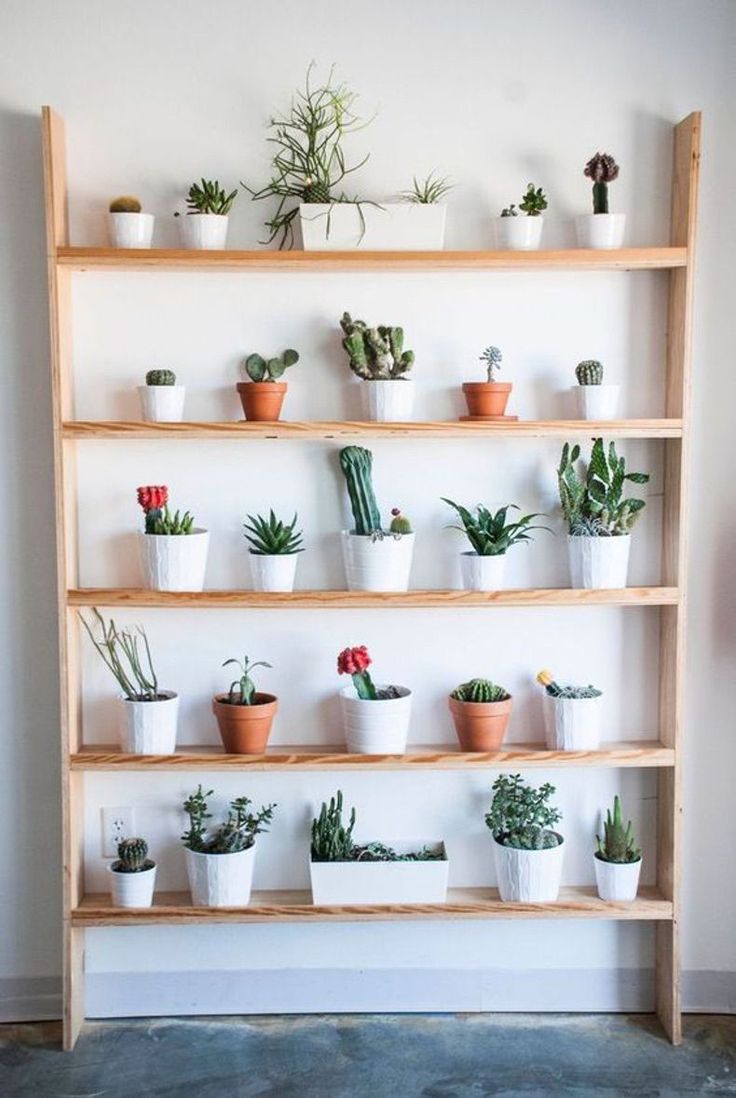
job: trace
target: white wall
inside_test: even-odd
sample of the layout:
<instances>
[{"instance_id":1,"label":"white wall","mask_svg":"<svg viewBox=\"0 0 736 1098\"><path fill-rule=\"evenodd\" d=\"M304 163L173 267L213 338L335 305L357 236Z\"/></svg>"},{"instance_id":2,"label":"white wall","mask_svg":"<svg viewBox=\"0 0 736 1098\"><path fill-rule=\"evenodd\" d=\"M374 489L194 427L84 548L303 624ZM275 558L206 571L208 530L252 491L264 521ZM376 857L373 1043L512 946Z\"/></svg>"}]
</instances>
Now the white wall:
<instances>
[{"instance_id":1,"label":"white wall","mask_svg":"<svg viewBox=\"0 0 736 1098\"><path fill-rule=\"evenodd\" d=\"M289 97L310 59L338 68L378 117L354 146L373 155L354 184L367 197L389 196L435 166L458 181L449 215L448 246L490 247L490 218L533 178L549 192L548 242L571 244L570 218L590 201L581 166L595 148L611 149L623 167L612 200L629 215L631 243L666 242L672 123L696 108L705 112L696 312L690 638L686 761L684 958L692 1007L722 1007L734 989L710 974L736 971L736 886L732 872L734 565L730 547L734 493L729 456L734 324L730 285L735 219L727 188L736 168L732 127L734 8L727 2L440 3L282 2L271 7L220 0L214 20L189 1L111 6L10 0L0 12L0 34L12 61L0 74L0 290L4 460L0 470L3 523L0 789L7 831L0 852L0 895L11 898L0 926L0 1009L6 1014L52 1011L59 963L58 766L46 306L38 110L47 101L67 119L73 242L102 241L106 200L121 191L138 193L158 216L162 244L176 240L172 212L190 178L212 174L231 185L267 176L263 120ZM122 418L136 411L131 389L149 364L173 366L187 383L192 416L227 418L238 414L232 386L243 352L295 344L304 360L290 375L289 417L342 418L354 409L355 391L340 351L334 323L344 307L379 321L403 323L417 356L418 416L450 418L459 412L458 387L487 341L502 345L516 411L523 416L562 415L573 363L598 356L624 385L631 415L660 414L664 275L488 275L76 275L78 415ZM652 940L645 927L498 923L131 930L89 934L90 1008L101 1014L137 1009L328 1007L341 987L340 1007L580 1007L646 1003ZM339 740L333 660L339 646L366 640L381 670L415 689L414 740L441 741L450 734L442 696L466 674L490 673L518 696L511 739L533 739L540 725L532 677L540 664L600 682L607 694L607 736L644 737L655 729L656 611L474 612L201 614L144 612L167 682L185 692L183 740L217 739L206 707L222 658L245 647L275 663L268 680L284 702L274 739ZM214 531L210 584L243 586L246 576L239 526L244 512L272 504L300 510L311 551L301 562L303 585L340 585L335 535L346 512L332 444L220 443L81 446L83 583L135 583L136 484L163 482ZM556 447L527 441L489 444L376 441L377 486L384 510L397 501L412 516L419 534L415 582L451 585L457 548L438 495L553 508ZM456 885L492 882L483 817L492 775L341 775L368 834L447 836ZM309 810L336 786L335 775L212 776L223 797L236 789L281 804L273 832L262 841L256 884L296 888L306 882L305 827ZM183 884L177 805L191 783L177 777L90 775L88 779L88 884L103 887L97 823L99 805L132 802L162 866L162 885ZM655 785L651 772L555 772L569 843L566 879L590 882L589 839L596 809L620 789L651 853ZM631 462L654 473L633 559L633 580L657 583L662 453L655 442L626 445ZM512 583L564 583L564 540L542 535L512 559ZM86 738L110 738L109 684L87 660ZM268 207L239 198L232 220L233 243L253 245ZM257 970L259 980L214 980L213 971ZM430 992L404 991L431 969ZM525 966L528 980L489 975ZM169 973L144 986L132 972ZM412 971L412 980L391 981L394 968ZM432 644L417 645L431 622Z\"/></svg>"}]
</instances>

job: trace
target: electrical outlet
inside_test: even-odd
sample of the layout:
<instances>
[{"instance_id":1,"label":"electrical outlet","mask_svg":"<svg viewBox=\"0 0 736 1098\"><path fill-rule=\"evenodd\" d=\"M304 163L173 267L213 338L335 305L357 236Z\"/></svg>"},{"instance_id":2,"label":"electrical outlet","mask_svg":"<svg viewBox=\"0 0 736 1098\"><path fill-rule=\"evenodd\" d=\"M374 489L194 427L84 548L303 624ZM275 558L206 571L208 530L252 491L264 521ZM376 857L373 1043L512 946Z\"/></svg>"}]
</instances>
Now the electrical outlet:
<instances>
[{"instance_id":1,"label":"electrical outlet","mask_svg":"<svg viewBox=\"0 0 736 1098\"><path fill-rule=\"evenodd\" d=\"M120 807L105 807L101 808L102 820L102 857L113 858L117 856L117 845L123 839L135 836L135 828L133 808L128 806Z\"/></svg>"}]
</instances>

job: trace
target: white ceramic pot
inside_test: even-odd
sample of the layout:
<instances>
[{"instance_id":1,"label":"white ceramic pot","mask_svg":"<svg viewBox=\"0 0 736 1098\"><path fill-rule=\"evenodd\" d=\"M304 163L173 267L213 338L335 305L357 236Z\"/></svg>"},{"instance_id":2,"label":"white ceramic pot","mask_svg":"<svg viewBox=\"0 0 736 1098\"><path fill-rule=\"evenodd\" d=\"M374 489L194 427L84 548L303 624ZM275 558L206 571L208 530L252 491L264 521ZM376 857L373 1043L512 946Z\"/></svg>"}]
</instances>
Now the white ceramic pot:
<instances>
[{"instance_id":1,"label":"white ceramic pot","mask_svg":"<svg viewBox=\"0 0 736 1098\"><path fill-rule=\"evenodd\" d=\"M620 390L620 385L599 384L601 385L579 385L574 388L576 398L578 415L580 419L593 420L614 420L617 414Z\"/></svg>"},{"instance_id":2,"label":"white ceramic pot","mask_svg":"<svg viewBox=\"0 0 736 1098\"><path fill-rule=\"evenodd\" d=\"M388 422L405 422L411 420L415 387L413 381L406 379L396 380L365 380L360 382L364 417L367 421Z\"/></svg>"},{"instance_id":3,"label":"white ceramic pot","mask_svg":"<svg viewBox=\"0 0 736 1098\"><path fill-rule=\"evenodd\" d=\"M449 863L446 856L440 860L416 862L310 862L312 897L314 905L365 904L441 903L446 902ZM421 850L424 846L445 846L436 840L411 842L403 840L385 842L399 854Z\"/></svg>"},{"instance_id":4,"label":"white ceramic pot","mask_svg":"<svg viewBox=\"0 0 736 1098\"><path fill-rule=\"evenodd\" d=\"M497 244L499 249L508 250L535 250L539 248L544 222L544 216L538 216L516 215L518 216L500 217L496 218L496 224Z\"/></svg>"},{"instance_id":5,"label":"white ceramic pot","mask_svg":"<svg viewBox=\"0 0 736 1098\"><path fill-rule=\"evenodd\" d=\"M597 886L599 897L603 900L609 902L630 902L635 900L638 888L642 859L632 863L613 863L607 862L594 855L594 860Z\"/></svg>"},{"instance_id":6,"label":"white ceramic pot","mask_svg":"<svg viewBox=\"0 0 736 1098\"><path fill-rule=\"evenodd\" d=\"M310 251L359 250L442 250L444 243L446 208L444 204L425 204L401 202L377 205L346 203L320 204L302 204L299 208L303 248Z\"/></svg>"},{"instance_id":7,"label":"white ceramic pot","mask_svg":"<svg viewBox=\"0 0 736 1098\"><path fill-rule=\"evenodd\" d=\"M576 218L576 228L579 248L596 249L613 249L622 247L625 229L626 214L593 214L581 215Z\"/></svg>"},{"instance_id":8,"label":"white ceramic pot","mask_svg":"<svg viewBox=\"0 0 736 1098\"><path fill-rule=\"evenodd\" d=\"M506 554L500 554L487 556L472 552L465 552L460 555L461 574L464 589L480 591L494 591L502 588L506 561Z\"/></svg>"},{"instance_id":9,"label":"white ceramic pot","mask_svg":"<svg viewBox=\"0 0 736 1098\"><path fill-rule=\"evenodd\" d=\"M630 534L614 536L568 536L568 548L571 583L572 588L599 589L626 588L631 538Z\"/></svg>"},{"instance_id":10,"label":"white ceramic pot","mask_svg":"<svg viewBox=\"0 0 736 1098\"><path fill-rule=\"evenodd\" d=\"M391 699L365 700L357 697L354 686L350 685L339 692L347 752L359 754L403 754L406 747L411 711L412 696L409 688L397 687L401 697ZM376 684L377 690L385 689L385 685Z\"/></svg>"},{"instance_id":11,"label":"white ceramic pot","mask_svg":"<svg viewBox=\"0 0 736 1098\"><path fill-rule=\"evenodd\" d=\"M223 250L226 245L228 226L228 215L206 214L184 214L179 218L182 243L185 249L200 250Z\"/></svg>"},{"instance_id":12,"label":"white ceramic pot","mask_svg":"<svg viewBox=\"0 0 736 1098\"><path fill-rule=\"evenodd\" d=\"M597 750L600 743L600 714L602 697L584 698L565 698L553 697L545 692L543 696L543 707L547 748L551 750L562 751L584 751Z\"/></svg>"},{"instance_id":13,"label":"white ceramic pot","mask_svg":"<svg viewBox=\"0 0 736 1098\"><path fill-rule=\"evenodd\" d=\"M162 385L154 386L144 385L138 387L143 420L150 422L180 422L183 417L183 411L186 387L179 385L166 386Z\"/></svg>"},{"instance_id":14,"label":"white ceramic pot","mask_svg":"<svg viewBox=\"0 0 736 1098\"><path fill-rule=\"evenodd\" d=\"M250 901L255 855L255 845L243 851L226 854L211 854L196 852L185 847L187 872L193 905L208 907L236 907L247 906Z\"/></svg>"},{"instance_id":15,"label":"white ceramic pot","mask_svg":"<svg viewBox=\"0 0 736 1098\"><path fill-rule=\"evenodd\" d=\"M561 842L555 847L538 850L523 850L505 846L493 840L494 858L499 891L502 901L525 903L530 902L551 903L557 900L559 892L564 851L564 841L560 836Z\"/></svg>"},{"instance_id":16,"label":"white ceramic pot","mask_svg":"<svg viewBox=\"0 0 736 1098\"><path fill-rule=\"evenodd\" d=\"M399 535L387 533L381 538L357 535L349 531L342 531L342 547L348 590L389 591L408 591L415 537L414 533Z\"/></svg>"},{"instance_id":17,"label":"white ceramic pot","mask_svg":"<svg viewBox=\"0 0 736 1098\"><path fill-rule=\"evenodd\" d=\"M175 752L179 706L179 697L175 692L161 691L166 697L155 701L131 701L123 697L118 698L120 710L120 738L122 750L127 754L146 755L171 755Z\"/></svg>"},{"instance_id":18,"label":"white ceramic pot","mask_svg":"<svg viewBox=\"0 0 736 1098\"><path fill-rule=\"evenodd\" d=\"M250 568L253 587L254 591L273 592L291 592L294 588L296 571L299 553L281 554L257 554L249 551Z\"/></svg>"},{"instance_id":19,"label":"white ceramic pot","mask_svg":"<svg viewBox=\"0 0 736 1098\"><path fill-rule=\"evenodd\" d=\"M122 908L144 908L152 906L156 872L155 863L151 868L135 872L115 872L109 864L107 870L110 877L110 888L113 905Z\"/></svg>"},{"instance_id":20,"label":"white ceramic pot","mask_svg":"<svg viewBox=\"0 0 736 1098\"><path fill-rule=\"evenodd\" d=\"M203 589L210 532L196 528L188 535L158 535L141 533L139 537L141 546L145 585L148 589L164 591L199 591Z\"/></svg>"},{"instance_id":21,"label":"white ceramic pot","mask_svg":"<svg viewBox=\"0 0 736 1098\"><path fill-rule=\"evenodd\" d=\"M108 223L111 242L113 247L131 249L150 249L152 241L155 218L153 214L122 212L109 212L108 217Z\"/></svg>"}]
</instances>

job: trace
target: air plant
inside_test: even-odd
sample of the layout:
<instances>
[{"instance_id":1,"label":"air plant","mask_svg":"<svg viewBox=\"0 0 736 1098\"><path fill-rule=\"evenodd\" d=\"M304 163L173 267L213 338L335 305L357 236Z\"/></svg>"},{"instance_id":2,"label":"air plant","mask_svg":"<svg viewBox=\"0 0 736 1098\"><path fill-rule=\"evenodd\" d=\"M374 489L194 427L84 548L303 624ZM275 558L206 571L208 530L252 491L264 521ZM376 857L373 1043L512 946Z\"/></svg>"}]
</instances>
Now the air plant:
<instances>
[{"instance_id":1,"label":"air plant","mask_svg":"<svg viewBox=\"0 0 736 1098\"><path fill-rule=\"evenodd\" d=\"M400 193L400 197L404 200L416 204L436 204L456 186L446 177L435 177L435 173L431 172L425 179L421 180L414 176L411 188Z\"/></svg>"}]
</instances>

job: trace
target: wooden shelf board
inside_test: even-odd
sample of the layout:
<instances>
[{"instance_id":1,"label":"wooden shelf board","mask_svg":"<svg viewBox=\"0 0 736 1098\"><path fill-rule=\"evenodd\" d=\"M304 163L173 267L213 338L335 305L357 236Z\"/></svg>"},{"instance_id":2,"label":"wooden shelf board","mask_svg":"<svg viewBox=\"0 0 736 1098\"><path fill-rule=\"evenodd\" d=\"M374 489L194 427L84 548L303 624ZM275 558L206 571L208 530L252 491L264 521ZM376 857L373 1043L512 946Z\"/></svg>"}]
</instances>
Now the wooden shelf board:
<instances>
[{"instance_id":1,"label":"wooden shelf board","mask_svg":"<svg viewBox=\"0 0 736 1098\"><path fill-rule=\"evenodd\" d=\"M192 906L189 892L164 892L155 894L152 908L124 909L113 907L109 894L88 894L71 914L72 926L107 926L203 923L235 923L277 921L354 921L412 919L579 918L634 920L672 920L672 904L663 898L655 887L641 887L637 899L630 903L608 903L601 901L593 887L563 888L556 903L505 903L500 900L496 888L461 888L448 890L447 903L430 904L333 905L317 906L311 904L311 891L254 891L250 906L239 908L206 908Z\"/></svg>"},{"instance_id":2,"label":"wooden shelf board","mask_svg":"<svg viewBox=\"0 0 736 1098\"><path fill-rule=\"evenodd\" d=\"M247 756L225 754L219 745L184 745L173 755L133 755L124 753L114 744L86 745L70 759L72 770L134 770L143 771L170 770L376 770L457 770L487 767L624 767L670 767L674 765L674 752L658 741L613 741L594 751L549 751L543 743L510 744L498 751L478 753L462 752L456 744L426 745L409 745L406 754L353 755L333 745L271 745L264 754Z\"/></svg>"},{"instance_id":3,"label":"wooden shelf board","mask_svg":"<svg viewBox=\"0 0 736 1098\"><path fill-rule=\"evenodd\" d=\"M558 438L579 437L639 438L652 439L682 437L682 420L661 418L603 421L557 420L484 423L461 421L411 422L407 423L363 422L291 422L261 423L244 421L155 423L140 421L73 421L63 424L63 438L68 439L245 439L321 439L326 440L365 437L483 438L502 437Z\"/></svg>"}]
</instances>

